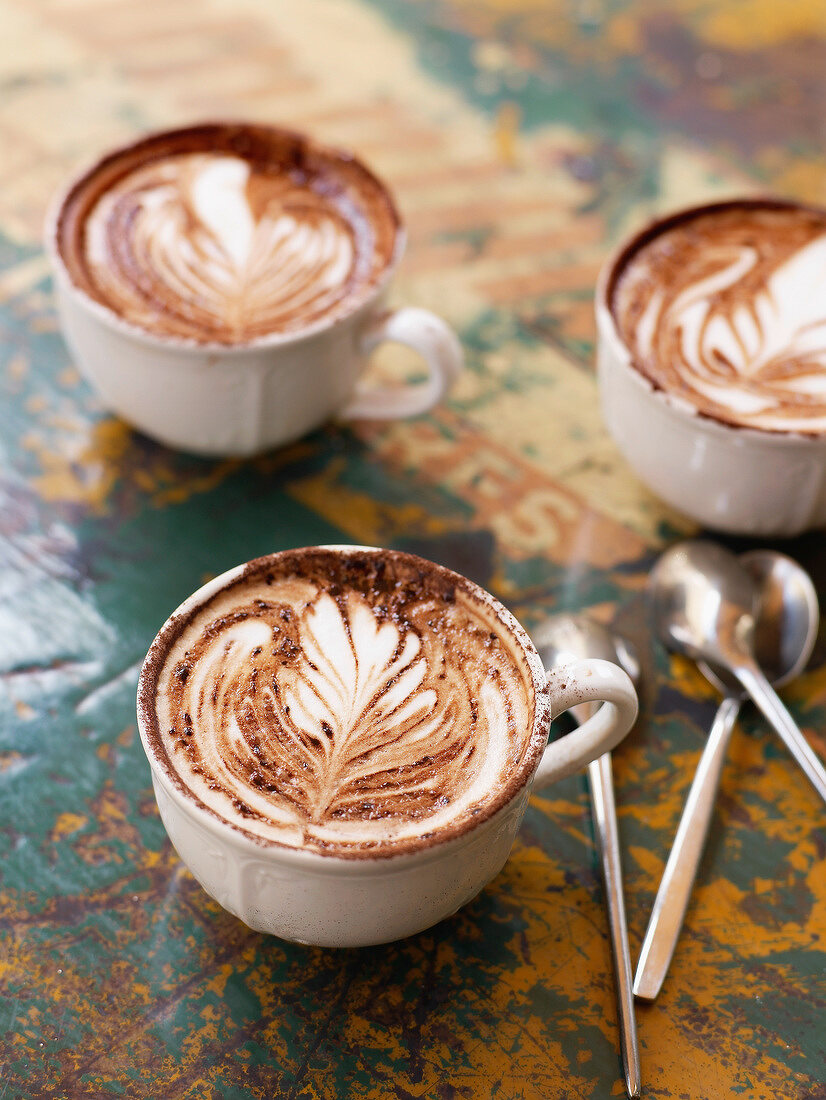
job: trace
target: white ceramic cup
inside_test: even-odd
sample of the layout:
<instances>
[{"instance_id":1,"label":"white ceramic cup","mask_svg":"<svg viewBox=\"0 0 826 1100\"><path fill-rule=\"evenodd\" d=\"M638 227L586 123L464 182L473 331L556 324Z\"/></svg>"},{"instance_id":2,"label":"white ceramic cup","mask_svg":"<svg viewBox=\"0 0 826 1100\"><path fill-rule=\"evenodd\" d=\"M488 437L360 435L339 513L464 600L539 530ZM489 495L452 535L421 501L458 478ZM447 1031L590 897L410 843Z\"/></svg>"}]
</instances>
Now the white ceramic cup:
<instances>
[{"instance_id":1,"label":"white ceramic cup","mask_svg":"<svg viewBox=\"0 0 826 1100\"><path fill-rule=\"evenodd\" d=\"M63 334L81 372L110 409L139 430L169 446L205 455L248 455L291 442L335 416L342 419L411 417L426 411L441 401L463 368L463 353L457 336L443 320L426 310L409 306L390 310L384 305L389 283L405 248L405 231L399 222L393 255L369 297L350 313L321 320L295 332L276 333L242 344L207 343L157 334L127 321L74 284L59 248L57 229L62 209L78 183L74 180L53 204L44 236L53 270L58 310ZM428 373L424 381L394 386L376 386L363 377L371 352L384 341L405 344L421 355ZM118 153L116 149L83 173L83 179ZM393 206L388 189L376 179Z\"/></svg>"},{"instance_id":2,"label":"white ceramic cup","mask_svg":"<svg viewBox=\"0 0 826 1100\"><path fill-rule=\"evenodd\" d=\"M547 675L527 633L502 605L484 590L461 578L482 599L524 656L534 702L527 752L502 804L457 834L423 848L391 854L345 858L292 847L255 837L202 805L174 772L146 728L144 717L153 689L147 672L153 649L145 662L138 689L138 716L141 739L148 758L161 819L178 854L207 893L252 928L292 941L331 947L363 946L395 940L428 928L469 902L504 867L527 806L529 795L585 767L592 760L614 747L632 727L637 715L637 698L631 681L618 666L599 660L584 660ZM585 701L603 701L603 705L584 725L547 744L550 718ZM204 585L180 606L160 632L153 645L158 646L165 633L242 572L241 565ZM332 547L339 553L364 552L364 547Z\"/></svg>"},{"instance_id":3,"label":"white ceramic cup","mask_svg":"<svg viewBox=\"0 0 826 1100\"><path fill-rule=\"evenodd\" d=\"M632 355L620 336L610 306L615 280L629 257L644 239L650 239L689 212L684 210L653 223L621 245L602 268L596 291L597 365L602 413L606 426L634 472L661 499L700 524L728 533L756 536L791 536L811 528L826 525L826 437L765 431L729 425L702 414L688 402L654 386L633 364ZM711 211L733 204L721 203L696 208ZM741 205L749 200L734 200L733 205Z\"/></svg>"}]
</instances>

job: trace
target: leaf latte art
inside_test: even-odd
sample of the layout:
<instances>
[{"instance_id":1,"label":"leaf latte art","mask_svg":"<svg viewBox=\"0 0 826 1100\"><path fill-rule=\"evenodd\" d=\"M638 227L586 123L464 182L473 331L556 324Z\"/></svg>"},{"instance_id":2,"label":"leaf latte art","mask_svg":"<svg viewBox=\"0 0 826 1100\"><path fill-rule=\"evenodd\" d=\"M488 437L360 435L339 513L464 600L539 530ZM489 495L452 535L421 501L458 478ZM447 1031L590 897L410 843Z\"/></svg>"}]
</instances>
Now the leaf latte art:
<instances>
[{"instance_id":1,"label":"leaf latte art","mask_svg":"<svg viewBox=\"0 0 826 1100\"><path fill-rule=\"evenodd\" d=\"M462 590L435 592L396 573L391 581L360 572L354 581L326 569L284 576L260 573L212 599L195 615L169 649L159 677L156 706L158 736L179 779L210 809L261 838L326 851L386 848L451 828L476 814L517 767L524 752L531 722L527 677L502 628Z\"/></svg>"},{"instance_id":2,"label":"leaf latte art","mask_svg":"<svg viewBox=\"0 0 826 1100\"><path fill-rule=\"evenodd\" d=\"M380 184L351 157L315 146L298 136L266 127L215 125L157 135L112 156L78 184L68 198L57 234L62 254L74 283L123 319L163 337L230 344L247 343L275 334L295 332L354 309L366 298L392 259L398 225L390 200Z\"/></svg>"},{"instance_id":3,"label":"leaf latte art","mask_svg":"<svg viewBox=\"0 0 826 1100\"><path fill-rule=\"evenodd\" d=\"M755 201L724 204L671 220L629 255L616 281L610 304L620 332L635 365L661 389L690 402L703 414L737 425L771 431L826 432L826 213L790 204Z\"/></svg>"}]
</instances>

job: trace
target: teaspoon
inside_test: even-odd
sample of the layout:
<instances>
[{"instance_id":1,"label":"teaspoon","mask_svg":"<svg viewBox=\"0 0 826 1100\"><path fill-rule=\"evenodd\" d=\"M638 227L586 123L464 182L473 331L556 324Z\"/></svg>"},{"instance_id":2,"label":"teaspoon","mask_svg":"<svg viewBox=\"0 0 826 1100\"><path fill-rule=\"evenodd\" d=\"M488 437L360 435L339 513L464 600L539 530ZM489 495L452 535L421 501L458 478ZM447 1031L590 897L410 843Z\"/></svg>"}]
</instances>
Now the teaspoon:
<instances>
[{"instance_id":1,"label":"teaspoon","mask_svg":"<svg viewBox=\"0 0 826 1100\"><path fill-rule=\"evenodd\" d=\"M627 1095L632 1098L640 1095L640 1064L632 985L632 975L622 883L621 859L610 753L606 753L588 766L590 795L607 906L617 991L618 1019ZM543 621L531 635L546 669L564 666L582 658L601 658L620 665L635 683L639 678L639 663L626 640L583 615L560 614L552 616ZM589 718L598 704L585 703L571 710L575 720L580 723Z\"/></svg>"},{"instance_id":2,"label":"teaspoon","mask_svg":"<svg viewBox=\"0 0 826 1100\"><path fill-rule=\"evenodd\" d=\"M740 706L746 695L737 679L725 670L700 661L701 672L724 694L697 769L658 891L643 943L634 983L634 995L649 1001L657 998L672 958L707 838L725 756ZM773 551L755 549L738 557L756 585L759 601L754 637L756 660L775 686L782 686L804 670L816 640L819 618L817 595L809 575L793 559Z\"/></svg>"},{"instance_id":3,"label":"teaspoon","mask_svg":"<svg viewBox=\"0 0 826 1100\"><path fill-rule=\"evenodd\" d=\"M760 594L750 575L734 554L712 542L690 540L674 546L663 554L651 574L653 620L656 633L671 649L726 669L734 675L779 735L822 799L826 802L826 770L763 674L753 655L755 629Z\"/></svg>"}]
</instances>

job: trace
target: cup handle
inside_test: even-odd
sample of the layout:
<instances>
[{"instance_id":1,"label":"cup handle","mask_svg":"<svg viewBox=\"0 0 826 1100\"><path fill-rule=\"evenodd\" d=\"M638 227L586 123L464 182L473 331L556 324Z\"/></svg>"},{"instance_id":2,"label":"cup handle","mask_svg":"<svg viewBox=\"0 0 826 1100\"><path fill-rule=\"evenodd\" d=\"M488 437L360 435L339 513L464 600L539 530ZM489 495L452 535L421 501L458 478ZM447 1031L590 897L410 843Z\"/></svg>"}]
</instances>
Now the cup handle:
<instances>
[{"instance_id":1,"label":"cup handle","mask_svg":"<svg viewBox=\"0 0 826 1100\"><path fill-rule=\"evenodd\" d=\"M595 714L569 733L548 743L533 779L533 790L539 790L584 768L588 763L612 749L632 728L638 713L638 701L632 681L621 668L605 660L585 659L547 673L553 709L553 717L584 702L604 702Z\"/></svg>"},{"instance_id":2,"label":"cup handle","mask_svg":"<svg viewBox=\"0 0 826 1100\"><path fill-rule=\"evenodd\" d=\"M425 412L441 401L460 373L463 365L463 352L457 336L443 320L425 309L413 307L404 307L375 318L361 335L360 352L367 357L380 343L388 341L406 345L421 355L428 369L428 380L394 387L377 386L367 382L359 382L352 398L338 415L345 419L391 419L415 416Z\"/></svg>"}]
</instances>

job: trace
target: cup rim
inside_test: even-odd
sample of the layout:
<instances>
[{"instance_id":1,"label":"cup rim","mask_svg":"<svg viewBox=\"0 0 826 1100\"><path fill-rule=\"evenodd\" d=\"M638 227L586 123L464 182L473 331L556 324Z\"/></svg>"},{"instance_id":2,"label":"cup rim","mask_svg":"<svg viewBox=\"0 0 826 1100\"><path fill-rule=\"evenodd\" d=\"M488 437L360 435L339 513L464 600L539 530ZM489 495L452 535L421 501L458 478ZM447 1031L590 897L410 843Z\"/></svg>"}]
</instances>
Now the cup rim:
<instances>
[{"instance_id":1,"label":"cup rim","mask_svg":"<svg viewBox=\"0 0 826 1100\"><path fill-rule=\"evenodd\" d=\"M609 254L601 266L595 289L595 308L598 341L609 342L613 361L634 377L644 392L663 404L672 413L694 423L698 428L728 438L742 438L768 446L798 449L826 444L826 432L781 431L728 422L705 412L687 400L669 392L659 385L635 363L634 356L620 335L610 303L617 278L625 265L639 249L671 227L706 213L714 213L735 207L765 208L810 211L826 217L826 207L770 195L758 194L710 201L680 208L667 214L650 219L640 229L621 240Z\"/></svg>"},{"instance_id":2,"label":"cup rim","mask_svg":"<svg viewBox=\"0 0 826 1100\"><path fill-rule=\"evenodd\" d=\"M237 565L205 583L182 602L160 627L142 664L137 687L137 711L139 735L152 772L178 806L209 831L220 835L227 841L260 855L267 852L281 859L313 867L347 864L364 867L386 865L388 860L425 860L436 858L448 847L466 841L511 805L530 782L545 749L551 717L551 705L547 673L529 635L514 616L495 596L463 575L437 563L400 550L354 544L327 544L276 551ZM377 849L326 851L297 847L247 830L202 802L177 772L164 749L154 706L156 683L169 649L189 619L216 593L269 563L309 551L328 551L342 556L369 555L374 556L391 555L414 564L419 562L460 586L474 599L488 609L517 645L533 696L533 712L522 758L507 782L472 820L442 828L436 836L426 841L417 837Z\"/></svg>"},{"instance_id":3,"label":"cup rim","mask_svg":"<svg viewBox=\"0 0 826 1100\"><path fill-rule=\"evenodd\" d=\"M235 119L207 119L167 128L154 129L104 151L92 162L74 173L52 197L44 219L43 242L57 280L90 314L113 330L141 342L168 350L201 350L213 354L235 355L296 344L330 330L367 309L379 299L386 290L406 250L407 232L392 190L387 183L356 154L345 148L318 141L304 131L269 123ZM322 316L313 323L295 331L270 333L242 342L226 342L163 334L121 317L115 309L96 299L74 281L60 248L59 231L62 217L68 203L77 190L110 162L114 163L126 153L164 138L176 138L198 130L221 129L243 129L252 127L271 132L285 138L301 142L308 148L326 157L352 165L378 188L385 198L395 226L393 249L386 264L366 294L357 298L342 312Z\"/></svg>"}]
</instances>

